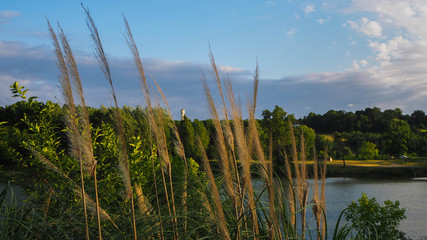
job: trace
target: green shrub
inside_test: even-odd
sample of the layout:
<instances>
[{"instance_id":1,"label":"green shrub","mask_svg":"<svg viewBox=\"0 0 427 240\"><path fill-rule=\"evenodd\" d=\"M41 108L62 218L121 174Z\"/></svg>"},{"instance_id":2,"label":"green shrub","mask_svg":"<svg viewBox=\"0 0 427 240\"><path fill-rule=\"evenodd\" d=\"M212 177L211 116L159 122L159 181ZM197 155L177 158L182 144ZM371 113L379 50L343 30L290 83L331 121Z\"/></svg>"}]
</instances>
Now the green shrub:
<instances>
[{"instance_id":1,"label":"green shrub","mask_svg":"<svg viewBox=\"0 0 427 240\"><path fill-rule=\"evenodd\" d=\"M345 213L345 218L347 221L351 221L353 229L357 231L356 239L382 239L386 240L399 239L408 239L402 231L398 230L398 226L401 220L405 218L405 209L399 207L399 201L394 202L387 200L384 202L385 206L381 206L377 202L375 198L369 198L364 192L358 202L353 201L348 207L347 211Z\"/></svg>"}]
</instances>

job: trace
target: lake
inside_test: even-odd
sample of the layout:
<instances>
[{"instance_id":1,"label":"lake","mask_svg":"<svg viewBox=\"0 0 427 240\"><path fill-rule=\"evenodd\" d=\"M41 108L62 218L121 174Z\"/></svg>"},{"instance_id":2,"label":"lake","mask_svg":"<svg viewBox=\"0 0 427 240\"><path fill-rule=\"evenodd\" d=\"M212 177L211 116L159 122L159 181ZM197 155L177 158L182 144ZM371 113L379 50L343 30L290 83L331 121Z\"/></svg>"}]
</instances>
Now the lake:
<instances>
[{"instance_id":1,"label":"lake","mask_svg":"<svg viewBox=\"0 0 427 240\"><path fill-rule=\"evenodd\" d=\"M415 240L427 240L427 178L397 179L380 179L376 178L372 179L362 178L326 178L326 209L328 228L331 232L328 234L330 239L332 237L334 228L340 214L352 201L357 201L362 195L362 193L366 193L369 198L375 198L380 205L384 207L384 201L389 200L394 201L399 200L401 208L405 208L407 218L401 221L399 228L409 236ZM313 189L312 179L309 179L310 185L310 194ZM260 182L257 182L256 186L260 187ZM311 208L308 212L311 217ZM313 218L312 222L316 221Z\"/></svg>"},{"instance_id":2,"label":"lake","mask_svg":"<svg viewBox=\"0 0 427 240\"><path fill-rule=\"evenodd\" d=\"M415 240L427 240L427 178L397 179L386 179L350 178L326 178L326 207L329 232L333 230L340 213L344 209L353 201L357 201L362 195L362 193L366 193L369 198L375 197L382 207L385 200L400 201L400 207L405 208L407 218L403 220L400 225L400 229ZM14 188L17 197L24 196L19 187L15 185ZM255 181L255 188L260 191L262 183L261 181ZM312 180L309 178L310 186L310 193L312 193L313 187ZM4 190L4 184L0 184L0 189ZM307 213L309 220L311 211L311 208ZM267 196L263 195L264 201L266 201ZM333 232L328 234L331 239ZM314 223L314 219L311 221Z\"/></svg>"},{"instance_id":3,"label":"lake","mask_svg":"<svg viewBox=\"0 0 427 240\"><path fill-rule=\"evenodd\" d=\"M345 208L352 200L356 200L361 197L362 193L366 193L370 198L375 197L382 206L385 200L399 201L402 208L406 208L406 214L407 218L403 220L400 225L400 229L414 239L427 239L427 187L427 178L397 179L377 179L343 178L330 178L326 180L327 202L327 210L331 222L335 222L341 210Z\"/></svg>"}]
</instances>

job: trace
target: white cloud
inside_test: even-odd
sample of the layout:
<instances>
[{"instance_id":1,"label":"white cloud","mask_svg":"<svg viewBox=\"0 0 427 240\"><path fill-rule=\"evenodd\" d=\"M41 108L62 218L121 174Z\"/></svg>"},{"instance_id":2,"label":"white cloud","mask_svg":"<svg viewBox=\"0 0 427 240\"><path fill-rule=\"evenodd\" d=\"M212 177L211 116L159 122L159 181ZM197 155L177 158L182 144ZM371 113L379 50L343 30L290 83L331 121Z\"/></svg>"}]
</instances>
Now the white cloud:
<instances>
[{"instance_id":1,"label":"white cloud","mask_svg":"<svg viewBox=\"0 0 427 240\"><path fill-rule=\"evenodd\" d=\"M290 37L292 39L298 30L297 28L293 28L288 31L286 33L289 39Z\"/></svg>"},{"instance_id":2,"label":"white cloud","mask_svg":"<svg viewBox=\"0 0 427 240\"><path fill-rule=\"evenodd\" d=\"M10 18L17 17L21 15L21 13L17 11L0 11L0 19L3 18Z\"/></svg>"},{"instance_id":3,"label":"white cloud","mask_svg":"<svg viewBox=\"0 0 427 240\"><path fill-rule=\"evenodd\" d=\"M409 102L418 106L421 104L416 101L425 102L427 97L427 86L424 81L427 77L427 33L427 28L422 27L427 25L427 2L423 0L409 0L405 1L395 0L382 1L360 0L353 0L351 8L351 12L369 14L372 21L367 19L362 19L357 22L347 22L351 27L366 34L370 37L375 36L384 36L375 40L368 39L369 45L373 52L373 56L366 56L371 59L365 71L369 71L374 78L375 84L382 85L384 89L397 95L405 93L405 99L401 99L403 105L409 106ZM387 31L388 38L384 37L385 28ZM384 26L384 29L379 27Z\"/></svg>"},{"instance_id":4,"label":"white cloud","mask_svg":"<svg viewBox=\"0 0 427 240\"><path fill-rule=\"evenodd\" d=\"M352 63L352 69L354 70L358 70L362 68L363 67L367 67L369 63L368 62L366 59L363 59L359 61L357 60L353 60Z\"/></svg>"},{"instance_id":5,"label":"white cloud","mask_svg":"<svg viewBox=\"0 0 427 240\"><path fill-rule=\"evenodd\" d=\"M305 14L309 14L316 11L316 10L313 5L307 5L304 10L304 11Z\"/></svg>"},{"instance_id":6,"label":"white cloud","mask_svg":"<svg viewBox=\"0 0 427 240\"><path fill-rule=\"evenodd\" d=\"M408 32L417 36L421 35L427 38L427 29L419 26L425 26L427 22L427 2L423 0L409 0L405 1L397 0L380 1L362 0L353 0L352 9L354 11L363 11L376 13L378 15L378 19L382 22L392 24L393 26L406 29Z\"/></svg>"},{"instance_id":7,"label":"white cloud","mask_svg":"<svg viewBox=\"0 0 427 240\"><path fill-rule=\"evenodd\" d=\"M352 68L356 70L360 69L360 67L357 62L357 60L353 60L352 67Z\"/></svg>"},{"instance_id":8,"label":"white cloud","mask_svg":"<svg viewBox=\"0 0 427 240\"><path fill-rule=\"evenodd\" d=\"M392 62L396 63L401 64L407 61L411 61L417 59L424 62L426 59L424 54L427 53L426 42L422 41L411 41L399 35L385 42L381 42L373 41L375 42L370 42L369 46L377 53L376 60L383 65L387 65L392 63Z\"/></svg>"},{"instance_id":9,"label":"white cloud","mask_svg":"<svg viewBox=\"0 0 427 240\"><path fill-rule=\"evenodd\" d=\"M363 17L357 22L349 20L347 23L349 24L351 28L363 33L371 37L375 37L379 38L383 37L382 33L383 29L379 23L375 21L370 21L367 17Z\"/></svg>"},{"instance_id":10,"label":"white cloud","mask_svg":"<svg viewBox=\"0 0 427 240\"><path fill-rule=\"evenodd\" d=\"M329 17L325 19L323 18L317 19L316 21L321 24L323 24L327 22L329 22L330 18L330 16L327 16Z\"/></svg>"},{"instance_id":11,"label":"white cloud","mask_svg":"<svg viewBox=\"0 0 427 240\"><path fill-rule=\"evenodd\" d=\"M22 14L21 13L17 11L0 11L0 24L8 23L11 18L18 17Z\"/></svg>"},{"instance_id":12,"label":"white cloud","mask_svg":"<svg viewBox=\"0 0 427 240\"><path fill-rule=\"evenodd\" d=\"M364 59L360 61L360 64L365 67L366 66L369 64L367 60L365 59Z\"/></svg>"},{"instance_id":13,"label":"white cloud","mask_svg":"<svg viewBox=\"0 0 427 240\"><path fill-rule=\"evenodd\" d=\"M276 4L276 2L274 1L266 1L266 4L269 5L275 6Z\"/></svg>"},{"instance_id":14,"label":"white cloud","mask_svg":"<svg viewBox=\"0 0 427 240\"><path fill-rule=\"evenodd\" d=\"M219 66L219 70L225 73L240 72L244 72L244 70L239 68L237 68L230 66Z\"/></svg>"},{"instance_id":15,"label":"white cloud","mask_svg":"<svg viewBox=\"0 0 427 240\"><path fill-rule=\"evenodd\" d=\"M300 16L296 13L294 14L295 18L296 19L300 19Z\"/></svg>"}]
</instances>

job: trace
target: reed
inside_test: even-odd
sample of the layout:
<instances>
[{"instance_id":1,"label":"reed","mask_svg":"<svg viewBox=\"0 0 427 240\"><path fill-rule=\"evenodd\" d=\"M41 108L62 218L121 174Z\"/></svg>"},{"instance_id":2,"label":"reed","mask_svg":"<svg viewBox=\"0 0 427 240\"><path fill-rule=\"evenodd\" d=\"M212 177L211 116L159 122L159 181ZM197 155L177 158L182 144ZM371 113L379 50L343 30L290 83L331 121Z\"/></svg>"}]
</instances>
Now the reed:
<instances>
[{"instance_id":1,"label":"reed","mask_svg":"<svg viewBox=\"0 0 427 240\"><path fill-rule=\"evenodd\" d=\"M251 222L254 240L259 233L258 219L256 209L256 205L254 197L254 192L251 175L251 157L250 150L246 141L247 137L245 133L245 129L243 124L242 113L240 106L236 101L233 90L231 81L227 80L224 83L226 87L228 102L229 102L231 110L233 133L235 141L237 147L237 151L240 162L242 169L241 177L245 187L248 204L247 209L249 211L251 218Z\"/></svg>"},{"instance_id":2,"label":"reed","mask_svg":"<svg viewBox=\"0 0 427 240\"><path fill-rule=\"evenodd\" d=\"M62 171L54 164L45 157L38 151L29 145L28 148L32 153L33 155L37 157L40 161L46 168L59 175L68 182L72 189L79 197L83 198L82 192L83 194L83 192L80 186L73 181L69 176ZM111 222L116 228L118 228L116 224L107 212L101 208L99 206L87 193L84 193L84 195L88 209L91 212L95 215L99 215L102 220L107 220Z\"/></svg>"},{"instance_id":3,"label":"reed","mask_svg":"<svg viewBox=\"0 0 427 240\"><path fill-rule=\"evenodd\" d=\"M217 223L222 235L223 239L231 239L228 231L223 209L222 204L214 176L211 169L207 156L200 138L199 138L197 142L198 145L202 153L202 159L204 168L209 180L211 189L212 189L212 193L214 201L215 212Z\"/></svg>"},{"instance_id":4,"label":"reed","mask_svg":"<svg viewBox=\"0 0 427 240\"><path fill-rule=\"evenodd\" d=\"M82 153L80 149L79 138L78 120L77 111L74 102L74 98L69 74L68 70L60 44L56 34L51 25L48 19L47 21L48 27L54 46L57 59L57 65L61 73L59 77L60 84L63 96L67 105L67 114L65 114L65 121L66 125L69 129L68 134L70 144L71 154L79 161L80 171L81 185L83 202L83 206L85 221L85 225L86 239L89 239L89 228L87 214L87 208L86 204L84 183L83 164Z\"/></svg>"},{"instance_id":5,"label":"reed","mask_svg":"<svg viewBox=\"0 0 427 240\"><path fill-rule=\"evenodd\" d=\"M319 197L319 177L318 160L315 149L313 149L314 155L313 174L314 178L314 182L313 203L312 210L316 221L317 235L317 240L325 239L325 225L326 223L322 213L326 210L325 195L325 177L326 173L325 169L326 157L324 160L323 167L320 169L321 173L321 192Z\"/></svg>"},{"instance_id":6,"label":"reed","mask_svg":"<svg viewBox=\"0 0 427 240\"><path fill-rule=\"evenodd\" d=\"M162 172L163 183L165 190L166 198L169 214L170 215L176 216L176 209L175 204L172 178L171 173L171 163L167 146L165 133L163 123L163 113L160 111L153 111L152 101L151 96L146 79L139 52L134 40L131 30L127 21L124 16L124 21L126 29L126 40L127 44L130 49L134 59L135 64L137 68L139 74L139 78L143 91L145 101L148 106L148 116L149 124L153 133L158 149L159 155L162 161ZM174 239L178 239L177 224L177 219L172 217L172 224L175 229ZM165 171L169 177L169 182L171 198L171 204L170 202L167 189L166 182Z\"/></svg>"},{"instance_id":7,"label":"reed","mask_svg":"<svg viewBox=\"0 0 427 240\"><path fill-rule=\"evenodd\" d=\"M125 186L125 190L126 198L131 201L132 218L133 232L133 238L136 240L137 236L135 214L134 199L132 186L131 179L129 171L129 163L127 150L124 133L124 128L120 110L118 106L117 100L112 79L109 65L108 60L105 54L101 40L96 26L89 12L89 10L83 7L86 13L87 19L87 24L91 34L90 35L94 43L95 55L103 73L111 88L111 92L114 102L115 108L115 120L121 149L120 154L119 169ZM147 201L141 201L140 204L146 204L145 209L150 209L151 207ZM139 198L144 200L143 194L141 190L139 193Z\"/></svg>"},{"instance_id":8,"label":"reed","mask_svg":"<svg viewBox=\"0 0 427 240\"><path fill-rule=\"evenodd\" d=\"M225 132L231 148L234 149L234 139L230 128L229 123L225 123L226 129L224 132L223 128L219 114L207 82L206 76L202 72L202 78L203 88L207 99L208 107L216 132L215 138L216 138L215 144L219 157L219 161L224 178L225 189L228 195L232 201L233 205L237 213L237 201L236 196L233 185L233 180L231 171L230 160L229 161L226 145L226 141L224 135ZM211 66L213 67L215 81L216 83L222 99L223 99L223 112L225 118L226 116L225 122L228 122L228 117L227 109L223 95L221 80L212 54L210 53Z\"/></svg>"},{"instance_id":9,"label":"reed","mask_svg":"<svg viewBox=\"0 0 427 240\"><path fill-rule=\"evenodd\" d=\"M270 144L269 151L270 151L269 155L270 157L268 163L265 157L265 155L263 150L261 144L255 118L257 96L259 80L259 68L257 63L254 75L254 80L252 101L248 101L249 124L248 135L249 135L248 140L249 149L253 149L256 158L260 163L261 168L258 170L260 173L263 179L268 191L269 207L269 216L270 220L268 222L269 235L269 239L281 238L281 232L278 226L278 221L275 207L276 203L275 199L276 195L274 184L274 180L272 156L272 144Z\"/></svg>"},{"instance_id":10,"label":"reed","mask_svg":"<svg viewBox=\"0 0 427 240\"><path fill-rule=\"evenodd\" d=\"M95 186L96 213L98 222L99 238L102 238L101 229L99 207L98 192L96 172L96 161L93 155L93 151L90 126L89 117L85 103L82 85L80 79L80 77L76 62L67 38L59 24L58 23L60 43L48 20L49 31L55 48L56 55L58 62L58 66L61 72L60 79L60 83L67 107L66 123L69 128L69 135L71 146L71 154L79 160L81 175L81 185L83 201L83 206L85 215L86 233L86 238L89 239L89 235L86 208L83 168L83 161L86 168L87 173L94 178ZM74 102L73 92L75 91L81 105L81 107L78 116ZM78 128L80 124L83 128Z\"/></svg>"}]
</instances>

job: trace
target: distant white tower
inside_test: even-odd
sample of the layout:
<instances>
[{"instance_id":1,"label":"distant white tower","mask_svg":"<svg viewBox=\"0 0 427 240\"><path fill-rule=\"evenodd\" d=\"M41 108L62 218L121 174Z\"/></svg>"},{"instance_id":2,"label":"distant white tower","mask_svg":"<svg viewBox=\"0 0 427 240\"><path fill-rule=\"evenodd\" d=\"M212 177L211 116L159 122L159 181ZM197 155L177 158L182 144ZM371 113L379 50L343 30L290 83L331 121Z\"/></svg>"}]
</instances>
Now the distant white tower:
<instances>
[{"instance_id":1,"label":"distant white tower","mask_svg":"<svg viewBox=\"0 0 427 240\"><path fill-rule=\"evenodd\" d=\"M181 120L184 120L185 113L185 109L181 109L180 113L181 111Z\"/></svg>"}]
</instances>

